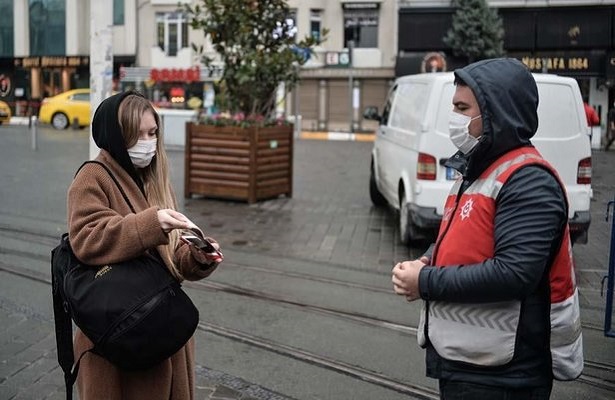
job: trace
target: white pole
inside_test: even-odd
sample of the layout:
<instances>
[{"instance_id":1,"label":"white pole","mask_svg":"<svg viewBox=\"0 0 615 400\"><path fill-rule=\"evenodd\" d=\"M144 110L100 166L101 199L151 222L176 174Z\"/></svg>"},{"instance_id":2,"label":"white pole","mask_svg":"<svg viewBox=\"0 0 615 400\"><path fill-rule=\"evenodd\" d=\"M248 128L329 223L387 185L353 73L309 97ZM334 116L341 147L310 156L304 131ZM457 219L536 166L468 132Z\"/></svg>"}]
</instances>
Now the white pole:
<instances>
[{"instance_id":1,"label":"white pole","mask_svg":"<svg viewBox=\"0 0 615 400\"><path fill-rule=\"evenodd\" d=\"M90 99L91 109L91 120L93 120L94 113L99 104L106 98L110 96L112 91L113 58L112 39L112 26L113 4L113 0L90 0L90 83L91 95ZM95 158L99 151L90 134L89 157L91 159Z\"/></svg>"},{"instance_id":2,"label":"white pole","mask_svg":"<svg viewBox=\"0 0 615 400\"><path fill-rule=\"evenodd\" d=\"M354 41L349 39L348 44L349 59L348 70L348 75L349 79L348 83L349 97L349 121L350 123L349 128L349 132L352 133L354 132L354 117L353 94L353 85L354 87L353 78L353 65L354 61L353 59Z\"/></svg>"}]
</instances>

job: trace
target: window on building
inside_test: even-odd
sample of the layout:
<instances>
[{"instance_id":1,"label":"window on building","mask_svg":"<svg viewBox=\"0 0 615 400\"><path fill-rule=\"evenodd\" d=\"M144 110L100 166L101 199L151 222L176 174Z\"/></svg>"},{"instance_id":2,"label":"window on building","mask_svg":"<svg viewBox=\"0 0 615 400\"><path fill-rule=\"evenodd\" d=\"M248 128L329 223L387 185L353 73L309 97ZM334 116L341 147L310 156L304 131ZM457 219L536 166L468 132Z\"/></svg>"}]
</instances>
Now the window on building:
<instances>
[{"instance_id":1,"label":"window on building","mask_svg":"<svg viewBox=\"0 0 615 400\"><path fill-rule=\"evenodd\" d=\"M66 43L65 25L66 25L66 0L29 0L29 23L30 45L30 54L34 56L43 55L65 55Z\"/></svg>"},{"instance_id":2,"label":"window on building","mask_svg":"<svg viewBox=\"0 0 615 400\"><path fill-rule=\"evenodd\" d=\"M2 22L0 25L0 57L13 57L14 53L14 31L13 33L14 25L13 0L0 0L0 15L2 15Z\"/></svg>"},{"instance_id":3,"label":"window on building","mask_svg":"<svg viewBox=\"0 0 615 400\"><path fill-rule=\"evenodd\" d=\"M310 12L310 35L318 41L321 37L322 15L322 10L312 9Z\"/></svg>"},{"instance_id":4,"label":"window on building","mask_svg":"<svg viewBox=\"0 0 615 400\"><path fill-rule=\"evenodd\" d=\"M378 22L379 18L378 3L344 3L344 46L348 48L348 42L353 39L355 48L378 48Z\"/></svg>"},{"instance_id":5,"label":"window on building","mask_svg":"<svg viewBox=\"0 0 615 400\"><path fill-rule=\"evenodd\" d=\"M172 13L156 13L157 33L157 45L163 50L167 56L177 56L177 54L180 49L188 47L188 24L185 15L181 13L174 12Z\"/></svg>"},{"instance_id":6,"label":"window on building","mask_svg":"<svg viewBox=\"0 0 615 400\"><path fill-rule=\"evenodd\" d=\"M124 25L124 5L125 1L123 0L113 0L113 25Z\"/></svg>"}]
</instances>

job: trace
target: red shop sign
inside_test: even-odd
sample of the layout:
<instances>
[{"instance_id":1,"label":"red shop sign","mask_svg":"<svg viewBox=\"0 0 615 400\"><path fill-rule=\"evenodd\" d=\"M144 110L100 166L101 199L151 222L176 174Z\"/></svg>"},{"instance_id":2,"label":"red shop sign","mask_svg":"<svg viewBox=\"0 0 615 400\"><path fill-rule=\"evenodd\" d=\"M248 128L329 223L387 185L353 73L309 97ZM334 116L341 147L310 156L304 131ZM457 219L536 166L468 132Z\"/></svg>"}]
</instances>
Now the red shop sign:
<instances>
[{"instance_id":1,"label":"red shop sign","mask_svg":"<svg viewBox=\"0 0 615 400\"><path fill-rule=\"evenodd\" d=\"M164 68L162 69L152 68L150 72L150 79L159 82L189 82L200 81L200 71L198 65L188 69L178 69L174 68L170 69Z\"/></svg>"}]
</instances>

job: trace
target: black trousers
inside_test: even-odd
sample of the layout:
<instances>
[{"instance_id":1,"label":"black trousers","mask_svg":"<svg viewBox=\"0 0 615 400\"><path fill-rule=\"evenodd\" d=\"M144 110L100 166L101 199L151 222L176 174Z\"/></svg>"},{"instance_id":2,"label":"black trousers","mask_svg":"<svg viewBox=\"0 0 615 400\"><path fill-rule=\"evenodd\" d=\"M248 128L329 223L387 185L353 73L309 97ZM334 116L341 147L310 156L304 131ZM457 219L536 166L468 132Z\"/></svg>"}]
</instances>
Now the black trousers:
<instances>
[{"instance_id":1,"label":"black trousers","mask_svg":"<svg viewBox=\"0 0 615 400\"><path fill-rule=\"evenodd\" d=\"M441 400L548 400L552 389L552 385L532 388L515 389L492 386L482 385L474 383L444 380L440 380L439 384Z\"/></svg>"}]
</instances>

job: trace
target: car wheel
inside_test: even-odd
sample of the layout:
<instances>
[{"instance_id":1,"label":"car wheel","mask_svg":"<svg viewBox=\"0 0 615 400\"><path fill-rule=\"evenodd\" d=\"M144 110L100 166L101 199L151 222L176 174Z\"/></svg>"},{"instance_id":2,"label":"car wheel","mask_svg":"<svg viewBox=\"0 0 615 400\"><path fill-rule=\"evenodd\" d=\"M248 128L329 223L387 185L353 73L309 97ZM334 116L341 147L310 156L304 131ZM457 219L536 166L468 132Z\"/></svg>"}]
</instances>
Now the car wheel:
<instances>
[{"instance_id":1,"label":"car wheel","mask_svg":"<svg viewBox=\"0 0 615 400\"><path fill-rule=\"evenodd\" d=\"M409 245L412 239L412 228L408 206L406 198L405 192L402 188L400 195L400 201L398 217L399 217L399 225L400 239L401 243L405 245Z\"/></svg>"},{"instance_id":2,"label":"car wheel","mask_svg":"<svg viewBox=\"0 0 615 400\"><path fill-rule=\"evenodd\" d=\"M377 185L374 170L374 166L372 161L370 171L370 175L369 190L370 198L375 207L381 207L386 206L387 203L386 200L379 191Z\"/></svg>"},{"instance_id":3,"label":"car wheel","mask_svg":"<svg viewBox=\"0 0 615 400\"><path fill-rule=\"evenodd\" d=\"M60 112L53 115L51 122L53 127L56 129L60 130L68 128L69 122L68 118L66 114Z\"/></svg>"}]
</instances>

